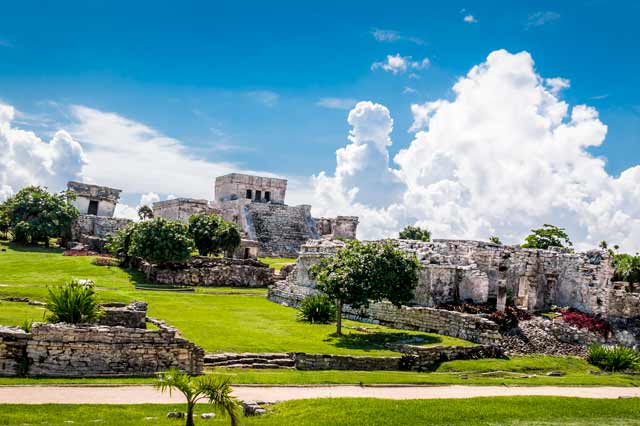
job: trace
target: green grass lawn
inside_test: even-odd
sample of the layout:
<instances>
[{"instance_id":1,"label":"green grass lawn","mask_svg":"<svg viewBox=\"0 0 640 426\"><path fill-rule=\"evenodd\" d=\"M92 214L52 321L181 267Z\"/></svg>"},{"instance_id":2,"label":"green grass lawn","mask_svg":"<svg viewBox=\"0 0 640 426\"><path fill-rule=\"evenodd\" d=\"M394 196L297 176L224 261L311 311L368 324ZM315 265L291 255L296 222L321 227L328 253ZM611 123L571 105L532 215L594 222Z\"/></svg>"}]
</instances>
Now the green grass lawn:
<instances>
[{"instance_id":1,"label":"green grass lawn","mask_svg":"<svg viewBox=\"0 0 640 426\"><path fill-rule=\"evenodd\" d=\"M279 270L284 266L286 265L295 263L297 259L295 258L276 258L266 257L262 257L258 259L260 260L260 261L269 265L269 267Z\"/></svg>"},{"instance_id":2,"label":"green grass lawn","mask_svg":"<svg viewBox=\"0 0 640 426\"><path fill-rule=\"evenodd\" d=\"M305 426L335 425L340 426L400 426L404 425L457 426L533 426L560 425L583 426L640 426L640 403L637 399L621 400L602 400L571 398L537 397L513 397L509 398L477 398L462 400L414 400L400 401L359 398L300 400L280 403L270 407L268 413L259 417L242 418L242 424L249 425L276 426L288 425ZM184 421L167 419L166 412L185 410L181 405L2 405L0 409L0 425L21 425L92 424L130 426L143 424L164 425L182 425ZM227 425L229 420L217 416L212 420L196 420L196 424ZM209 411L205 403L196 408L197 414Z\"/></svg>"},{"instance_id":3,"label":"green grass lawn","mask_svg":"<svg viewBox=\"0 0 640 426\"><path fill-rule=\"evenodd\" d=\"M0 297L18 296L45 301L47 296L47 286L59 285L72 278L84 278L94 280L99 300L127 302L140 299L149 303L149 316L159 318L178 328L184 336L211 352L297 352L386 356L400 356L397 352L384 349L384 343L401 341L419 336L425 345L472 345L466 341L436 334L394 330L374 325L366 325L367 333L352 329L361 324L345 320L346 331L343 337L334 336L335 325L314 325L296 320L298 311L267 301L265 289L211 288L199 288L194 293L136 290L134 284L144 282L144 276L137 271L130 271L115 267L93 266L91 257L70 257L61 255L61 250L14 246L0 243L0 263ZM19 326L25 320L42 321L43 309L20 303L1 302L0 323Z\"/></svg>"}]
</instances>

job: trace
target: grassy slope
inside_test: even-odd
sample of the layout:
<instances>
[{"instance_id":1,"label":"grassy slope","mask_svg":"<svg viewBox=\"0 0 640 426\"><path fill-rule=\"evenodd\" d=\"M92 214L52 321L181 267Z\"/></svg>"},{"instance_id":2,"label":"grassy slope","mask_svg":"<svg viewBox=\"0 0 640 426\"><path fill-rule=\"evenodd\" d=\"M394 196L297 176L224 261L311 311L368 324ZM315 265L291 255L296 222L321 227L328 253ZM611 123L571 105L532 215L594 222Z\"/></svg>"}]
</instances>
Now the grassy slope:
<instances>
[{"instance_id":1,"label":"grassy slope","mask_svg":"<svg viewBox=\"0 0 640 426\"><path fill-rule=\"evenodd\" d=\"M242 424L267 426L294 425L300 426L323 425L355 426L420 425L443 426L512 425L522 426L559 425L586 426L640 426L640 404L639 400L604 400L540 397L516 397L512 398L475 398L462 401L458 400L399 401L368 399L326 399L291 401L278 404L270 408L270 412L263 416L243 419ZM183 424L175 420L166 419L166 412L183 410L183 406L169 405L37 405L1 405L0 425L46 425L63 423L114 425L126 426L143 424L166 425ZM196 422L197 424L226 425L228 420L219 416L213 420ZM196 413L207 412L209 407L204 404L197 407Z\"/></svg>"},{"instance_id":2,"label":"grassy slope","mask_svg":"<svg viewBox=\"0 0 640 426\"><path fill-rule=\"evenodd\" d=\"M0 248L8 248L0 254L0 297L19 296L40 300L46 299L48 285L60 285L70 278L87 278L95 281L99 298L103 301L122 301L143 300L149 302L149 316L163 319L180 330L182 334L211 352L277 352L296 351L314 353L353 354L381 356L385 355L398 356L398 353L383 349L385 342L401 340L416 335L422 336L429 345L471 345L465 341L435 334L399 331L376 326L366 326L374 332L367 334L350 329L343 338L334 337L334 325L313 325L295 320L297 311L270 302L264 297L265 289L200 289L195 293L181 293L141 290L135 290L134 283L144 281L144 277L137 271L126 271L116 267L101 267L93 265L90 257L63 257L57 249L9 247L0 243ZM42 321L42 309L22 304L5 302L1 305L0 324L19 325L26 319ZM346 320L346 327L361 325Z\"/></svg>"}]
</instances>

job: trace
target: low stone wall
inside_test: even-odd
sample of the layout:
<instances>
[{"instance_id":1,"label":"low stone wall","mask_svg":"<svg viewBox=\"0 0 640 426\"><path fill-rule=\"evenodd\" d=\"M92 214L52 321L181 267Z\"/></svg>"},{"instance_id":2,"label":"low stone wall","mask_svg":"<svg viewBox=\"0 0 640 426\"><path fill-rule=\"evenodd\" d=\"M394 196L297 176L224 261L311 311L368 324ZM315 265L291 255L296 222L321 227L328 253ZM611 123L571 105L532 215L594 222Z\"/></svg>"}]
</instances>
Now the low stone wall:
<instances>
[{"instance_id":1,"label":"low stone wall","mask_svg":"<svg viewBox=\"0 0 640 426\"><path fill-rule=\"evenodd\" d=\"M481 344L497 344L501 338L498 325L492 321L477 315L426 307L413 307L403 306L399 308L388 302L373 303L367 308L355 309L345 305L344 312L344 317L357 321L384 325L393 328L431 332L458 338ZM286 306L297 307L305 297L318 293L316 289L300 286L292 286L282 281L269 288L268 298L272 301Z\"/></svg>"},{"instance_id":2,"label":"low stone wall","mask_svg":"<svg viewBox=\"0 0 640 426\"><path fill-rule=\"evenodd\" d=\"M61 377L106 377L129 376L152 376L157 372L175 367L192 374L201 374L203 370L204 350L193 343L180 337L176 330L157 321L160 330L149 330L102 326L75 326L64 324L49 324L39 323L33 324L32 332L28 333L16 328L0 327L0 376Z\"/></svg>"},{"instance_id":3,"label":"low stone wall","mask_svg":"<svg viewBox=\"0 0 640 426\"><path fill-rule=\"evenodd\" d=\"M257 287L265 287L273 283L274 270L264 263L251 259L212 258L206 257L195 257L186 264L177 264L162 268L156 265L143 262L139 267L150 281L162 284L199 286Z\"/></svg>"},{"instance_id":4,"label":"low stone wall","mask_svg":"<svg viewBox=\"0 0 640 426\"><path fill-rule=\"evenodd\" d=\"M404 356L398 357L382 357L337 355L294 353L295 368L301 370L349 370L372 371L424 371L432 369L442 362L460 359L502 358L503 354L498 347L492 345L469 347L445 347L441 346L425 347L406 345L389 345L389 349L401 352Z\"/></svg>"}]
</instances>

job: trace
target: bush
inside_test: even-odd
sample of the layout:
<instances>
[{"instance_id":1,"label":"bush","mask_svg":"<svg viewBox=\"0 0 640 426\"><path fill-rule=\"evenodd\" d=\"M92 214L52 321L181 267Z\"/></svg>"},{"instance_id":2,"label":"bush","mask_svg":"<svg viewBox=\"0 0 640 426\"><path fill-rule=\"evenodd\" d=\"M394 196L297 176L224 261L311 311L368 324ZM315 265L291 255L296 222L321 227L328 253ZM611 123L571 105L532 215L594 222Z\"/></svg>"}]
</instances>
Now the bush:
<instances>
[{"instance_id":1,"label":"bush","mask_svg":"<svg viewBox=\"0 0 640 426\"><path fill-rule=\"evenodd\" d=\"M107 236L107 243L105 247L110 254L114 255L119 260L121 265L129 266L131 258L129 253L133 232L135 231L137 224L135 223L131 223L114 234Z\"/></svg>"},{"instance_id":2,"label":"bush","mask_svg":"<svg viewBox=\"0 0 640 426\"><path fill-rule=\"evenodd\" d=\"M20 327L21 329L27 333L31 333L32 329L33 322L34 321L25 319L22 323Z\"/></svg>"},{"instance_id":3,"label":"bush","mask_svg":"<svg viewBox=\"0 0 640 426\"><path fill-rule=\"evenodd\" d=\"M506 306L504 311L495 311L489 315L489 319L497 324L498 324L500 332L504 333L512 329L517 327L519 323L519 318L518 311L515 307L511 306Z\"/></svg>"},{"instance_id":4,"label":"bush","mask_svg":"<svg viewBox=\"0 0 640 426\"><path fill-rule=\"evenodd\" d=\"M587 359L589 363L598 367L606 371L612 372L630 370L636 370L640 369L640 353L630 348L622 346L614 346L608 347L596 344L590 347Z\"/></svg>"},{"instance_id":5,"label":"bush","mask_svg":"<svg viewBox=\"0 0 640 426\"><path fill-rule=\"evenodd\" d=\"M8 222L8 226L13 236L14 241L26 244L32 244L43 243L48 246L50 238L69 238L73 221L77 218L79 212L70 202L73 198L73 193L65 192L58 194L51 194L41 187L32 186L24 188L4 203L3 209L4 222Z\"/></svg>"},{"instance_id":6,"label":"bush","mask_svg":"<svg viewBox=\"0 0 640 426\"><path fill-rule=\"evenodd\" d=\"M49 297L45 308L51 312L48 321L54 323L62 322L72 324L81 324L94 322L102 316L102 311L97 303L95 292L91 287L80 284L78 280L73 280L62 286L48 289Z\"/></svg>"},{"instance_id":7,"label":"bush","mask_svg":"<svg viewBox=\"0 0 640 426\"><path fill-rule=\"evenodd\" d=\"M431 239L431 232L425 228L421 228L417 226L407 226L402 230L400 231L399 236L400 239L405 239L422 241L429 242Z\"/></svg>"},{"instance_id":8,"label":"bush","mask_svg":"<svg viewBox=\"0 0 640 426\"><path fill-rule=\"evenodd\" d=\"M583 328L606 337L610 335L612 331L611 327L608 322L600 318L574 310L567 309L562 311L561 312L562 318L566 323L579 328Z\"/></svg>"},{"instance_id":9,"label":"bush","mask_svg":"<svg viewBox=\"0 0 640 426\"><path fill-rule=\"evenodd\" d=\"M187 226L181 222L168 220L161 218L156 218L151 220L142 222L136 224L131 234L130 243L128 250L128 256L140 258L152 263L160 265L172 263L182 263L189 260L194 247L193 241L189 235Z\"/></svg>"},{"instance_id":10,"label":"bush","mask_svg":"<svg viewBox=\"0 0 640 426\"><path fill-rule=\"evenodd\" d=\"M214 254L233 252L240 244L241 240L240 232L234 223L228 222L218 215L197 214L190 217L189 222L189 233L193 239L196 247L201 256L208 256Z\"/></svg>"},{"instance_id":11,"label":"bush","mask_svg":"<svg viewBox=\"0 0 640 426\"><path fill-rule=\"evenodd\" d=\"M544 224L541 228L531 230L532 234L526 237L525 242L522 246L523 248L542 249L548 249L551 247L558 247L573 246L564 228L560 228L556 226L548 224Z\"/></svg>"},{"instance_id":12,"label":"bush","mask_svg":"<svg viewBox=\"0 0 640 426\"><path fill-rule=\"evenodd\" d=\"M336 314L336 308L332 300L327 295L315 295L306 297L302 302L299 308L299 313L298 315L301 320L308 321L312 323L318 323L325 324L335 320Z\"/></svg>"}]
</instances>

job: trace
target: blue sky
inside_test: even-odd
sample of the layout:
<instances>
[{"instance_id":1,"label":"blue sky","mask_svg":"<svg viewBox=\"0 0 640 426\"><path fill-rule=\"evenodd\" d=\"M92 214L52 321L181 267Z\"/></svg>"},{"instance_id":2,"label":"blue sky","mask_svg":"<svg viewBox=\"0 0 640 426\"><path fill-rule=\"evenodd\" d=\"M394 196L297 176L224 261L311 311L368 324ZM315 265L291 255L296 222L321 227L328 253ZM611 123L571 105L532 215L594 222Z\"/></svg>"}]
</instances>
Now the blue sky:
<instances>
[{"instance_id":1,"label":"blue sky","mask_svg":"<svg viewBox=\"0 0 640 426\"><path fill-rule=\"evenodd\" d=\"M640 129L640 26L640 1L526 1L304 2L82 1L48 2L25 1L4 3L0 17L0 101L17 111L12 127L33 131L46 142L60 129L68 130L86 151L96 146L133 144L124 129L138 129L150 144L177 144L176 152L200 162L193 170L219 164L201 180L211 181L216 171L231 169L266 171L302 182L324 170L331 176L336 168L336 150L348 144L349 131L354 127L346 119L356 101L369 101L386 107L394 121L388 158L409 147L417 135L409 131L415 119L410 106L455 98L453 85L494 51L528 52L535 62L535 71L541 79L560 77L568 80L570 86L553 93L571 107L584 104L594 107L608 129L604 143L585 147L587 153L606 159L605 171L614 178L639 163ZM160 188L152 177L144 185L164 198L168 195L209 195L201 192ZM134 175L125 201L134 205L145 191ZM390 54L404 59L406 70L393 70L382 65ZM110 179L109 174L93 173L104 184L122 185L122 179ZM431 219L407 215L393 225ZM124 176L128 171L113 164L113 175ZM119 125L118 131L102 126Z\"/></svg>"},{"instance_id":2,"label":"blue sky","mask_svg":"<svg viewBox=\"0 0 640 426\"><path fill-rule=\"evenodd\" d=\"M451 84L494 49L503 48L513 52L528 50L535 59L537 69L543 76L563 76L573 82L564 97L570 102L595 105L610 128L606 145L596 153L608 156L608 170L615 174L635 162L640 141L640 56L638 51L640 3L633 1L509 2L425 2L304 2L142 2L92 1L41 2L25 1L5 3L0 21L0 98L22 110L48 112L42 101L84 105L121 114L149 125L192 146L196 155L239 162L250 168L271 170L283 174L304 174L333 167L333 151L345 143L347 111L322 108L316 104L323 97L366 99L383 103L393 111L395 149L408 144L412 137L405 131L411 124L409 104L449 96ZM417 80L370 70L372 63L394 53L430 58L432 66ZM401 40L379 43L371 34L376 29L398 31ZM248 93L275 94L268 106ZM465 15L475 16L476 24L462 21ZM412 87L417 93L402 93L405 87Z\"/></svg>"}]
</instances>

